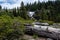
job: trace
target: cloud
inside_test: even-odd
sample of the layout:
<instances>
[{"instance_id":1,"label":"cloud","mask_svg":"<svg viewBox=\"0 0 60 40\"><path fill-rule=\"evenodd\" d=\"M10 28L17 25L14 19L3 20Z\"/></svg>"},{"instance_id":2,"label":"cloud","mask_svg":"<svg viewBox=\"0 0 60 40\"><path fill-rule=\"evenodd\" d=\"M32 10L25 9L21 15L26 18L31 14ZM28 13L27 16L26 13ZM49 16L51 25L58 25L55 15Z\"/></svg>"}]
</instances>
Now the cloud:
<instances>
[{"instance_id":1,"label":"cloud","mask_svg":"<svg viewBox=\"0 0 60 40\"><path fill-rule=\"evenodd\" d=\"M21 1L23 1L25 5L27 3L32 3L36 1L38 1L38 0L0 0L0 6L1 4L2 8L6 8L11 9L16 7L20 7L20 5ZM39 0L41 1L42 1L44 0Z\"/></svg>"}]
</instances>

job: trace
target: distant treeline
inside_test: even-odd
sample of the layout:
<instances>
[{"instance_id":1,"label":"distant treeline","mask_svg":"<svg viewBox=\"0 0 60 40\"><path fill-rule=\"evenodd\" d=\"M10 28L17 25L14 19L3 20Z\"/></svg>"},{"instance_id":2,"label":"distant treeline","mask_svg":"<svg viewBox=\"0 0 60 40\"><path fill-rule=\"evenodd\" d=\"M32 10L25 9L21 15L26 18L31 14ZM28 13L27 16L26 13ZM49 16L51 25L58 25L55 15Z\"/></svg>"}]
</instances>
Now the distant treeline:
<instances>
[{"instance_id":1,"label":"distant treeline","mask_svg":"<svg viewBox=\"0 0 60 40\"><path fill-rule=\"evenodd\" d=\"M32 5L31 3L26 5L27 6L25 6L27 10L32 11L36 11L34 15L35 18L37 19L48 20L56 22L60 22L60 1L56 0L57 1L53 1L43 2L39 2L39 0L37 4L35 1Z\"/></svg>"},{"instance_id":2,"label":"distant treeline","mask_svg":"<svg viewBox=\"0 0 60 40\"><path fill-rule=\"evenodd\" d=\"M36 13L32 16L36 19L39 20L39 19L43 20L47 20L56 22L60 22L60 1L57 0L55 1L42 2L38 1L39 2L29 3L31 4L27 3L25 6L23 2L21 2L21 7L19 7L16 9L17 8L11 9L7 10L9 9L3 9L2 11L1 7L2 8L0 5L0 16L5 14L11 16L12 18L15 17L19 16L25 19L30 19L28 15L27 16L27 11L34 11Z\"/></svg>"}]
</instances>

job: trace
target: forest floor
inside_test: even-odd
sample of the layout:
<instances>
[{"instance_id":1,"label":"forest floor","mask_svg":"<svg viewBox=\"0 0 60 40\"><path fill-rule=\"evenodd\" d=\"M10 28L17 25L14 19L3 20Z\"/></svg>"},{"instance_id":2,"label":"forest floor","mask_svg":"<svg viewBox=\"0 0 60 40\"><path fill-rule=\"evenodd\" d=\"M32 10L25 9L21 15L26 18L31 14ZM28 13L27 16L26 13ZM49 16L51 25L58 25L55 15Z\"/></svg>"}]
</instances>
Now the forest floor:
<instances>
[{"instance_id":1,"label":"forest floor","mask_svg":"<svg viewBox=\"0 0 60 40\"><path fill-rule=\"evenodd\" d=\"M52 40L52 39L40 37L35 38L32 36L28 35L24 35L24 37L23 38L27 40Z\"/></svg>"}]
</instances>

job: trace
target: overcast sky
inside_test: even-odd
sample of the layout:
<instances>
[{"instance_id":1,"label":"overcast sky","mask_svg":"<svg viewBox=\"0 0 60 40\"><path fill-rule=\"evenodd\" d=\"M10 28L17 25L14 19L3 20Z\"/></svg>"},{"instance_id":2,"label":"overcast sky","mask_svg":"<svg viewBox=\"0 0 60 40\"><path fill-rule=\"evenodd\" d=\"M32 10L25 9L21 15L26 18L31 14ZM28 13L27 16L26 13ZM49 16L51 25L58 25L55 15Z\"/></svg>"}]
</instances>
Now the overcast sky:
<instances>
[{"instance_id":1,"label":"overcast sky","mask_svg":"<svg viewBox=\"0 0 60 40\"><path fill-rule=\"evenodd\" d=\"M36 1L37 2L39 0L4 0L0 0L0 4L2 7L2 8L6 7L4 8L8 7L6 8L11 9L16 7L20 7L20 5L21 1L23 1L26 5L26 3L30 3L31 2L32 3ZM40 0L41 2L44 1L49 1L47 0Z\"/></svg>"}]
</instances>

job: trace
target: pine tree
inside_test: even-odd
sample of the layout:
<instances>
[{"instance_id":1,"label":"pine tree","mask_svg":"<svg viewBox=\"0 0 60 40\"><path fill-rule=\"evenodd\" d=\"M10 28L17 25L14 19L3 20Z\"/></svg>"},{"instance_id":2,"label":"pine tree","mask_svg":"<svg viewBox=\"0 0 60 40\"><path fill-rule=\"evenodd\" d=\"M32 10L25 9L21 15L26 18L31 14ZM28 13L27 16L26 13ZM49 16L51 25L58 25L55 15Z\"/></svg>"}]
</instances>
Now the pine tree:
<instances>
[{"instance_id":1,"label":"pine tree","mask_svg":"<svg viewBox=\"0 0 60 40\"><path fill-rule=\"evenodd\" d=\"M23 18L26 19L28 18L26 9L23 2L21 2L20 13L19 15Z\"/></svg>"},{"instance_id":2,"label":"pine tree","mask_svg":"<svg viewBox=\"0 0 60 40\"><path fill-rule=\"evenodd\" d=\"M0 9L1 11L2 7L0 4Z\"/></svg>"}]
</instances>

